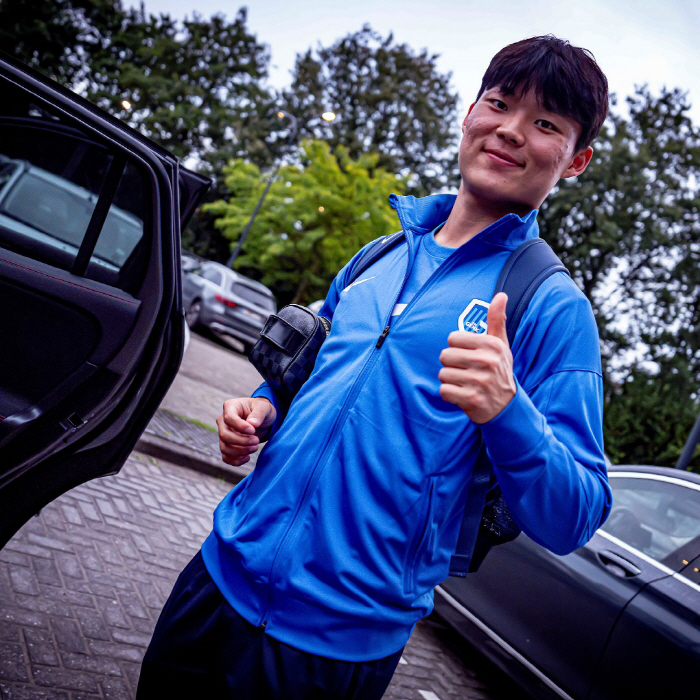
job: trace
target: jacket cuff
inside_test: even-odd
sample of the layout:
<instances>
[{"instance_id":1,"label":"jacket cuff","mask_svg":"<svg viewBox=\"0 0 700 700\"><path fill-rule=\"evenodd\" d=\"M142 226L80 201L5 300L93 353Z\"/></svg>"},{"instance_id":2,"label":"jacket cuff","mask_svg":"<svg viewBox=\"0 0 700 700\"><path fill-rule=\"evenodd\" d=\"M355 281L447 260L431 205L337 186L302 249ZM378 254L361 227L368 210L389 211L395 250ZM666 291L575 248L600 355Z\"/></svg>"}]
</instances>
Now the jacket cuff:
<instances>
[{"instance_id":1,"label":"jacket cuff","mask_svg":"<svg viewBox=\"0 0 700 700\"><path fill-rule=\"evenodd\" d=\"M490 421L479 426L490 458L493 464L500 465L515 464L526 458L536 450L545 436L546 420L534 405L527 394L516 380L516 394L508 405L496 416Z\"/></svg>"},{"instance_id":2,"label":"jacket cuff","mask_svg":"<svg viewBox=\"0 0 700 700\"><path fill-rule=\"evenodd\" d=\"M268 440L276 433L283 421L286 413L282 408L279 400L277 396L270 386L265 381L252 393L251 398L256 398L260 397L269 400L276 409L276 416L275 420L271 426L267 436Z\"/></svg>"}]
</instances>

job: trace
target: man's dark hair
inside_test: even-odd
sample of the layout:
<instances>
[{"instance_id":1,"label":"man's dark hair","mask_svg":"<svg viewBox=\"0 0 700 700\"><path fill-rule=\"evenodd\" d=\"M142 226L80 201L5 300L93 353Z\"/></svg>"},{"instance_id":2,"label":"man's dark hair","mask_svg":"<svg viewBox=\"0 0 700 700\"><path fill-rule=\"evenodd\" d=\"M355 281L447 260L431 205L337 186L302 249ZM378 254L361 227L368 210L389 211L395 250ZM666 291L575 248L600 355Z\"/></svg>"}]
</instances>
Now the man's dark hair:
<instances>
[{"instance_id":1,"label":"man's dark hair","mask_svg":"<svg viewBox=\"0 0 700 700\"><path fill-rule=\"evenodd\" d=\"M588 50L573 46L567 41L549 35L530 38L508 45L494 56L483 78L477 99L489 88L499 87L506 95L516 93L521 94L533 89L539 101L547 110L574 119L582 128L575 147L576 151L588 147L598 134L607 116L609 103L607 79Z\"/></svg>"}]
</instances>

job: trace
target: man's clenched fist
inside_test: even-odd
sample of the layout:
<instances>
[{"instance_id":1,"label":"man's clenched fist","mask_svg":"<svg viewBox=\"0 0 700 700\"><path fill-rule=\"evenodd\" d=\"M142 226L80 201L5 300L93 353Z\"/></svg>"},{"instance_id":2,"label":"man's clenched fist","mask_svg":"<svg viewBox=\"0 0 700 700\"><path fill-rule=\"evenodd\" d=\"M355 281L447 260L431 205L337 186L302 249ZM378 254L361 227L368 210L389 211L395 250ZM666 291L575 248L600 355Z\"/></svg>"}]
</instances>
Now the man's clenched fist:
<instances>
[{"instance_id":1,"label":"man's clenched fist","mask_svg":"<svg viewBox=\"0 0 700 700\"><path fill-rule=\"evenodd\" d=\"M478 334L466 331L454 331L448 337L449 347L442 351L440 357L443 366L438 375L441 382L440 393L443 399L460 407L473 422L480 424L490 421L504 409L516 394L516 386L513 374L513 360L508 341L506 329L506 313L507 295L501 292L495 295L488 309L486 334Z\"/></svg>"},{"instance_id":2,"label":"man's clenched fist","mask_svg":"<svg viewBox=\"0 0 700 700\"><path fill-rule=\"evenodd\" d=\"M223 462L233 466L240 466L250 460L249 456L257 451L261 440L265 439L270 428L276 417L276 409L266 398L232 398L223 403L223 412L216 420L219 432L219 444Z\"/></svg>"}]
</instances>

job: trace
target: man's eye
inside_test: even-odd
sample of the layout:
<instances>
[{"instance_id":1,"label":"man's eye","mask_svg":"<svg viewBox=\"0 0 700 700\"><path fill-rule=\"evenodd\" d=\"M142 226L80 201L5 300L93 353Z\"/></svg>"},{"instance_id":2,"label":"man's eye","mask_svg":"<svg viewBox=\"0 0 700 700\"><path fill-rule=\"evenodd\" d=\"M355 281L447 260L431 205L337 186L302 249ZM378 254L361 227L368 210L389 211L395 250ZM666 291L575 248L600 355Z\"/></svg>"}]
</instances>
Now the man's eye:
<instances>
[{"instance_id":1,"label":"man's eye","mask_svg":"<svg viewBox=\"0 0 700 700\"><path fill-rule=\"evenodd\" d=\"M555 125L551 122L547 120L543 119L538 119L535 123L548 130L556 131L557 130Z\"/></svg>"},{"instance_id":2,"label":"man's eye","mask_svg":"<svg viewBox=\"0 0 700 700\"><path fill-rule=\"evenodd\" d=\"M506 110L507 109L507 105L502 100L495 98L494 98L489 101L493 104L491 105L495 106L498 109L502 110Z\"/></svg>"}]
</instances>

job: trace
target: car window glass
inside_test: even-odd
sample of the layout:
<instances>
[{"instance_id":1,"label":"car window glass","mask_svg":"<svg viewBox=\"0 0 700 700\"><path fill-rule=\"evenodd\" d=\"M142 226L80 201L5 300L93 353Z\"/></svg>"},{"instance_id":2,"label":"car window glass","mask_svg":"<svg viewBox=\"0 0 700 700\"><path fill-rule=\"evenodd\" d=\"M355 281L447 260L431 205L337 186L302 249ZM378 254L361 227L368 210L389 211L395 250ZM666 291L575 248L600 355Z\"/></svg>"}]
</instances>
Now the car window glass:
<instances>
[{"instance_id":1,"label":"car window glass","mask_svg":"<svg viewBox=\"0 0 700 700\"><path fill-rule=\"evenodd\" d=\"M601 529L658 561L671 562L674 552L680 552L685 545L700 536L700 489L655 478L651 475L643 478L631 477L610 477L610 484L613 494L613 506L609 517Z\"/></svg>"},{"instance_id":2,"label":"car window glass","mask_svg":"<svg viewBox=\"0 0 700 700\"><path fill-rule=\"evenodd\" d=\"M223 278L221 273L217 270L213 268L209 267L202 270L201 275L203 278L208 280L219 286L223 286Z\"/></svg>"},{"instance_id":3,"label":"car window glass","mask_svg":"<svg viewBox=\"0 0 700 700\"><path fill-rule=\"evenodd\" d=\"M107 181L110 170L115 164L116 153L79 125L56 113L19 88L1 78L0 83L0 210L0 247L72 272L98 201ZM144 236L144 210L147 182L139 167L128 158L125 166L117 171L116 188L110 188L107 215L100 229L96 244L84 270L76 274L125 289L135 286L139 272L143 268L134 257L145 256L144 245L137 249Z\"/></svg>"},{"instance_id":4,"label":"car window glass","mask_svg":"<svg viewBox=\"0 0 700 700\"><path fill-rule=\"evenodd\" d=\"M273 298L255 288L246 285L239 282L233 281L230 285L230 289L231 293L264 309L271 311L276 311L275 302Z\"/></svg>"}]
</instances>

